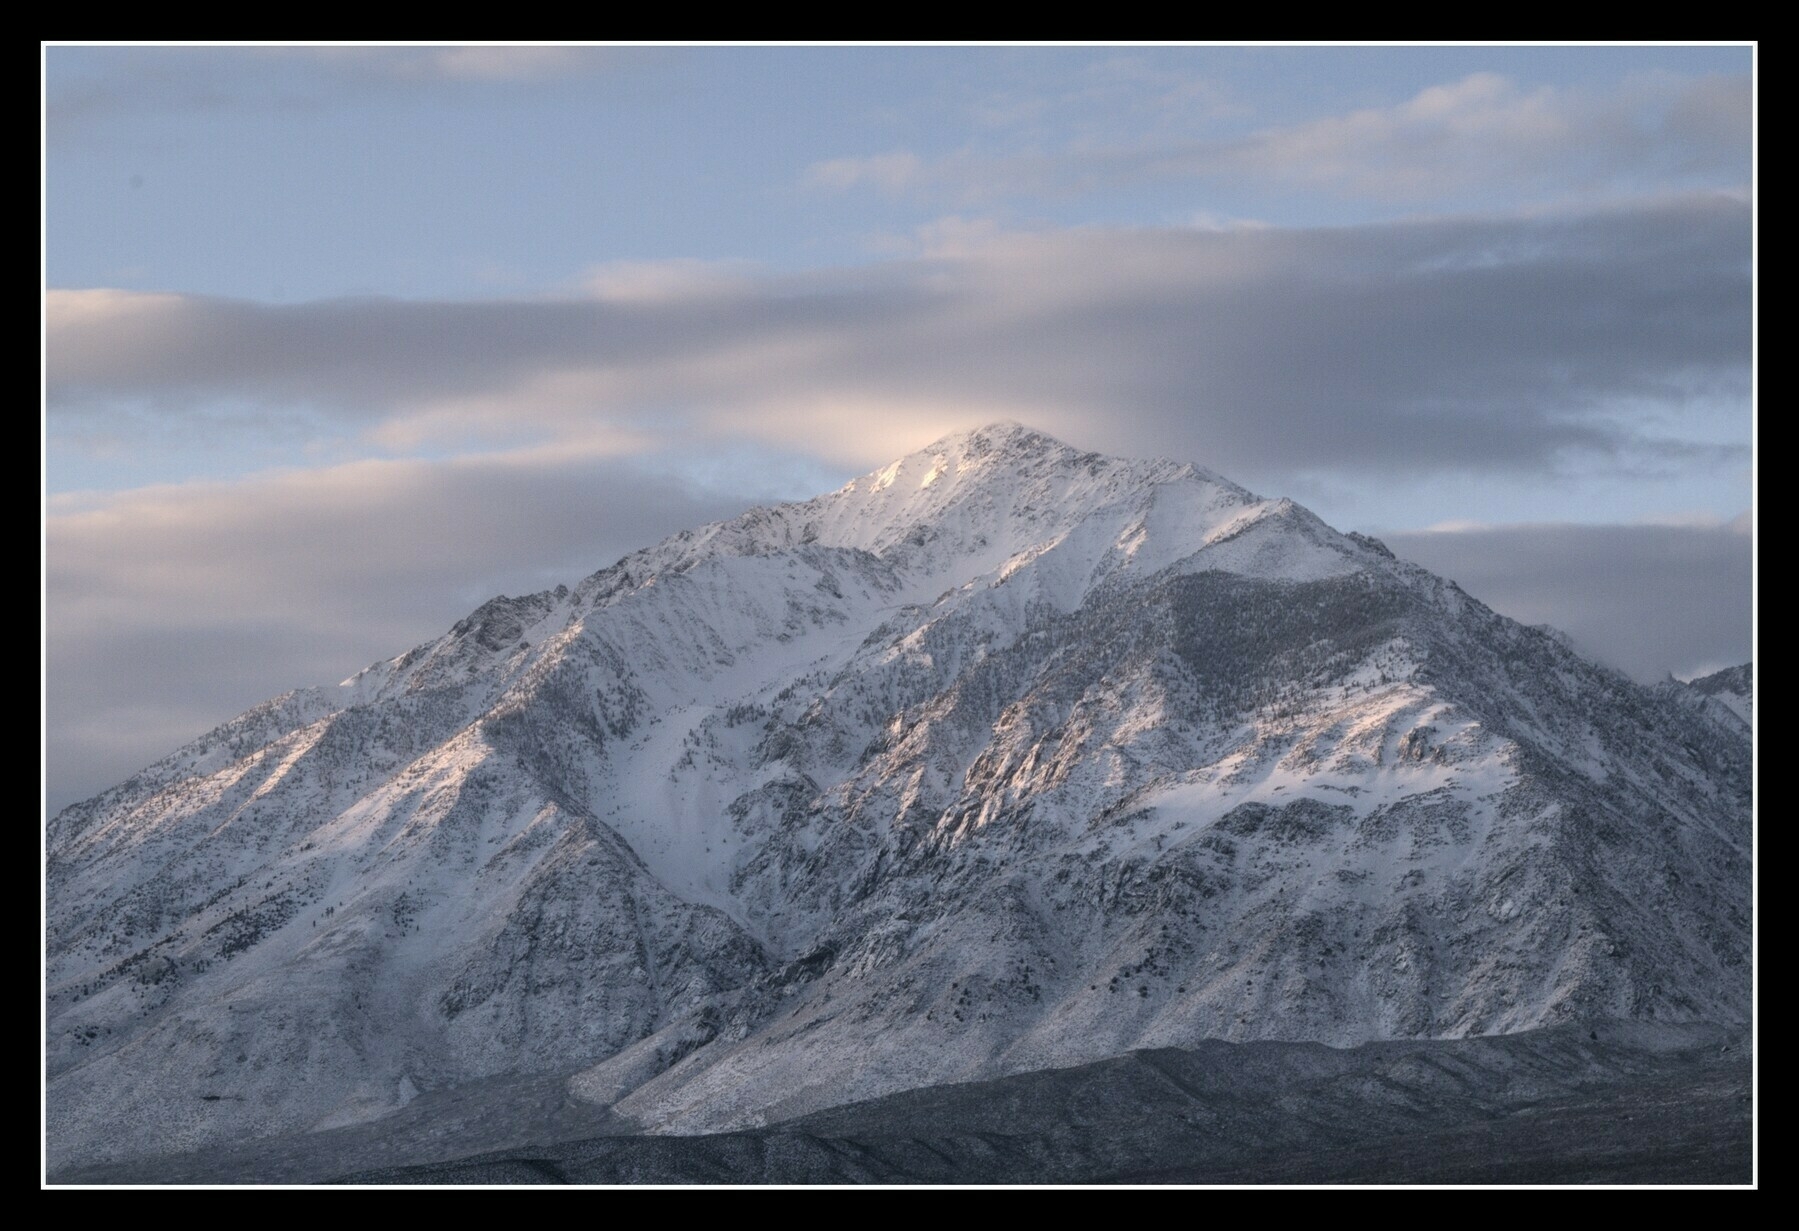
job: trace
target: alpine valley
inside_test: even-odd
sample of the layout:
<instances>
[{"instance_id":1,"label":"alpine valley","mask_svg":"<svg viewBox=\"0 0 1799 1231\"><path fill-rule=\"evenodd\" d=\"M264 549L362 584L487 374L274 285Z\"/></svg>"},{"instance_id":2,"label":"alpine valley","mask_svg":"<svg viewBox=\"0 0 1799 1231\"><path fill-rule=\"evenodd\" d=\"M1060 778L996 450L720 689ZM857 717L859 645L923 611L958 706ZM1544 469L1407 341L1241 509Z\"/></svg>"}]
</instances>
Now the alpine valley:
<instances>
[{"instance_id":1,"label":"alpine valley","mask_svg":"<svg viewBox=\"0 0 1799 1231\"><path fill-rule=\"evenodd\" d=\"M1743 667L1691 685L1641 686L1579 654L1553 630L1521 626L1381 546L1190 464L1100 457L1012 423L956 434L813 501L757 509L642 549L570 588L488 602L440 637L330 687L301 689L261 705L48 823L46 1141L51 1172L401 1123L466 1091L530 1089L612 1135L756 1131L858 1101L1204 1045L1446 1040L1530 1032L1602 1047L1601 1029L1741 1031L1751 1015L1751 672Z\"/></svg>"}]
</instances>

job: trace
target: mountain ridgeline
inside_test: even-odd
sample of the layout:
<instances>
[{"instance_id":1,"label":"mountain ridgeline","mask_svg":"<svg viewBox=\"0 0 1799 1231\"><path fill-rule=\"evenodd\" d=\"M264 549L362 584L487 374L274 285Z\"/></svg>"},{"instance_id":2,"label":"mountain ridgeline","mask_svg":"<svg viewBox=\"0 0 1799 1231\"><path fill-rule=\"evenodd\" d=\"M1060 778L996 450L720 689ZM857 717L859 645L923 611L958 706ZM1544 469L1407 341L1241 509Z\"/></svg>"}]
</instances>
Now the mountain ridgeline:
<instances>
[{"instance_id":1,"label":"mountain ridgeline","mask_svg":"<svg viewBox=\"0 0 1799 1231\"><path fill-rule=\"evenodd\" d=\"M1739 1023L1750 1013L1751 753L1747 671L1713 686L1641 687L1287 500L1266 500L1193 465L1099 457L1009 423L949 437L827 495L678 534L566 589L489 602L441 637L344 681L275 698L50 822L48 838L48 1130L52 1168L367 1122L458 1083L574 1069L569 1095L652 1133L747 1129L860 1099L1218 1039L1353 1042L1503 1033L1601 1017Z\"/></svg>"}]
</instances>

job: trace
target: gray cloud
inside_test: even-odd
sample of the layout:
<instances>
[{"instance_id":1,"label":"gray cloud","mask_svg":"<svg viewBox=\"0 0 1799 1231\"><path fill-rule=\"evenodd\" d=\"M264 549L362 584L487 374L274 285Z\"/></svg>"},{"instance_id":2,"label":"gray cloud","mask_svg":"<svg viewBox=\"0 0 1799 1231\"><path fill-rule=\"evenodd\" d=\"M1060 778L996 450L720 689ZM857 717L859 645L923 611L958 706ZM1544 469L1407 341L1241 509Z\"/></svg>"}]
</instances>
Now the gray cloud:
<instances>
[{"instance_id":1,"label":"gray cloud","mask_svg":"<svg viewBox=\"0 0 1799 1231\"><path fill-rule=\"evenodd\" d=\"M452 462L364 462L250 482L149 488L112 497L85 508L54 512L47 518L47 787L51 811L113 784L233 714L296 686L329 683L435 635L493 594L530 592L573 581L670 532L740 511L747 501L703 492L625 461L487 460Z\"/></svg>"},{"instance_id":2,"label":"gray cloud","mask_svg":"<svg viewBox=\"0 0 1799 1231\"><path fill-rule=\"evenodd\" d=\"M1136 182L1223 178L1391 201L1422 201L1495 188L1511 194L1690 183L1746 183L1750 174L1752 89L1748 74L1687 77L1662 72L1628 78L1608 89L1526 88L1495 73L1478 73L1422 91L1404 102L1228 136L1192 136L1162 123L1155 138L1087 135L1064 148L1012 150L973 145L932 161L904 149L819 161L801 176L805 187L826 191L866 190L969 204L1023 197L1073 195ZM1217 103L1205 97L1201 115L1216 113Z\"/></svg>"},{"instance_id":3,"label":"gray cloud","mask_svg":"<svg viewBox=\"0 0 1799 1231\"><path fill-rule=\"evenodd\" d=\"M1450 578L1497 611L1529 624L1546 623L1563 631L1582 651L1646 682L1671 673L1684 677L1751 659L1753 539L1746 516L1723 526L1550 524L1489 527L1442 532L1398 533L1381 536L1396 554Z\"/></svg>"},{"instance_id":4,"label":"gray cloud","mask_svg":"<svg viewBox=\"0 0 1799 1231\"><path fill-rule=\"evenodd\" d=\"M631 290L602 286L594 298L447 303L352 299L287 306L120 292L51 292L48 354L51 430L147 405L186 415L197 405L302 406L349 419L395 447L483 438L570 441L650 422L749 435L860 465L928 432L1004 413L1103 447L1196 456L1219 468L1273 476L1322 467L1363 473L1546 466L1576 454L1624 466L1660 457L1740 461L1746 448L1709 445L1678 422L1697 398L1743 406L1746 447L1750 338L1750 207L1736 198L1713 195L1575 215L1422 221L1332 229L1082 231L998 236L881 267L798 276L700 277L684 266L662 283L640 270Z\"/></svg>"},{"instance_id":5,"label":"gray cloud","mask_svg":"<svg viewBox=\"0 0 1799 1231\"><path fill-rule=\"evenodd\" d=\"M1215 166L1207 151L1173 155L1168 172L1240 171L1270 175L1284 181L1323 183L1360 196L1417 199L1493 185L1590 188L1611 183L1666 185L1686 176L1722 175L1736 182L1747 182L1750 167L1752 87L1748 75L1687 78L1663 73L1627 79L1611 90L1525 89L1494 73L1477 73L1460 81L1428 89L1398 106L1360 111L1260 133L1217 152Z\"/></svg>"}]
</instances>

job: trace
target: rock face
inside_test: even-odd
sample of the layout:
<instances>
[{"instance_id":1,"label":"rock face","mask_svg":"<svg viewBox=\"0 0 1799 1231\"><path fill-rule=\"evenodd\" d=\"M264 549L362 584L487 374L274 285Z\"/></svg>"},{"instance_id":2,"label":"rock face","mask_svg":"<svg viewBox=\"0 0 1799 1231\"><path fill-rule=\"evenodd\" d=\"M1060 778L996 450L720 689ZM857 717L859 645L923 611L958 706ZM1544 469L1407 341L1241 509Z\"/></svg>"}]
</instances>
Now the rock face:
<instances>
[{"instance_id":1,"label":"rock face","mask_svg":"<svg viewBox=\"0 0 1799 1231\"><path fill-rule=\"evenodd\" d=\"M1750 1008L1750 745L1745 724L1692 690L1644 689L1287 500L1265 500L1195 466L1085 454L1015 424L952 436L830 494L677 535L567 589L488 603L440 638L331 687L278 697L49 823L49 1142L52 1167L366 1120L457 1081L588 1065L570 1089L651 1131L737 1129L889 1092L1219 1039L1359 1040L1503 1033L1590 1016L1742 1022Z\"/></svg>"}]
</instances>

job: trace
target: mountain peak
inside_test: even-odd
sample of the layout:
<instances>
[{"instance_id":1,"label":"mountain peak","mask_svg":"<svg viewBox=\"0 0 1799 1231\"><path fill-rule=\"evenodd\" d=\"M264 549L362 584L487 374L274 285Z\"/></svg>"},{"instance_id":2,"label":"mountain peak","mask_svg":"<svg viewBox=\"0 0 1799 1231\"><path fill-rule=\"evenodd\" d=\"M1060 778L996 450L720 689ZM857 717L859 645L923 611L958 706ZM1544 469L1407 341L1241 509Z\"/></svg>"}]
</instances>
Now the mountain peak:
<instances>
[{"instance_id":1,"label":"mountain peak","mask_svg":"<svg viewBox=\"0 0 1799 1231\"><path fill-rule=\"evenodd\" d=\"M1124 457L1078 448L1040 429L1015 420L1005 419L950 433L890 464L902 466L914 459L932 459L958 467L987 462L1046 462L1053 466L1077 464L1091 471L1111 470L1140 477L1147 484L1190 478L1237 487L1215 471L1167 457Z\"/></svg>"},{"instance_id":2,"label":"mountain peak","mask_svg":"<svg viewBox=\"0 0 1799 1231\"><path fill-rule=\"evenodd\" d=\"M1040 430L1015 420L1006 419L993 421L978 427L948 434L926 448L926 452L937 450L964 450L968 451L1024 449L1034 451L1051 448L1075 451L1065 443Z\"/></svg>"},{"instance_id":3,"label":"mountain peak","mask_svg":"<svg viewBox=\"0 0 1799 1231\"><path fill-rule=\"evenodd\" d=\"M903 557L929 588L957 572L964 581L1062 544L1078 546L1083 580L1064 595L1069 599L1129 558L1141 569L1154 558L1164 564L1196 550L1227 523L1241 518L1254 506L1278 513L1277 506L1206 470L1168 459L1119 458L1078 449L1034 428L1010 420L953 433L852 480L836 492L805 503L747 515L756 525L753 544L794 541L867 550L896 564ZM1120 544L1146 536L1150 509L1156 508L1156 550L1141 553Z\"/></svg>"},{"instance_id":4,"label":"mountain peak","mask_svg":"<svg viewBox=\"0 0 1799 1231\"><path fill-rule=\"evenodd\" d=\"M880 491L900 485L909 488L931 487L946 476L981 473L984 480L993 476L987 473L997 468L1020 477L1036 477L1077 467L1092 477L1105 474L1120 482L1150 485L1189 477L1236 487L1213 472L1165 458L1146 459L1118 457L1076 448L1041 430L1013 420L1000 420L950 433L850 482L843 491ZM916 481L902 483L903 478L915 475Z\"/></svg>"},{"instance_id":5,"label":"mountain peak","mask_svg":"<svg viewBox=\"0 0 1799 1231\"><path fill-rule=\"evenodd\" d=\"M946 434L925 446L910 452L871 473L871 477L883 475L896 469L909 469L915 461L929 468L958 471L966 467L997 461L1023 462L1047 458L1059 461L1100 455L1085 453L1044 432L1013 420L1002 420Z\"/></svg>"}]
</instances>

